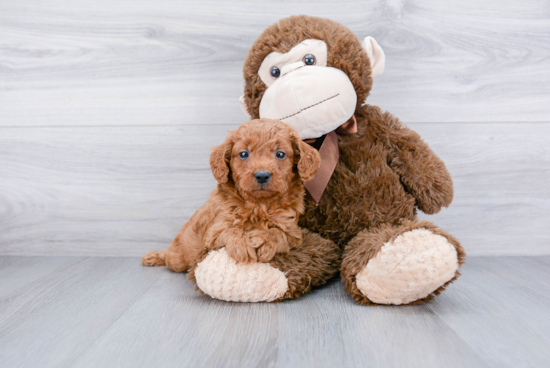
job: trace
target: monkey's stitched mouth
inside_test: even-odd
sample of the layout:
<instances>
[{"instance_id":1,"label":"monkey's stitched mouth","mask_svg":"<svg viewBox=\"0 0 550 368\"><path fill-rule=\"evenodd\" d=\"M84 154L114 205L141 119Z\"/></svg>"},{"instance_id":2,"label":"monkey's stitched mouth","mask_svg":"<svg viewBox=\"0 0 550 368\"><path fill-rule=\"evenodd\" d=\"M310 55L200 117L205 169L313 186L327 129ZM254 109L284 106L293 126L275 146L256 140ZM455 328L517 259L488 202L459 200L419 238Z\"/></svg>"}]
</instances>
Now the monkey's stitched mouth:
<instances>
[{"instance_id":1,"label":"monkey's stitched mouth","mask_svg":"<svg viewBox=\"0 0 550 368\"><path fill-rule=\"evenodd\" d=\"M306 110L316 106L334 98L335 98L341 94L339 93L338 93L335 95L318 102L314 104L304 108L297 112L291 115L282 118L276 119L281 121L283 120L292 117L301 113Z\"/></svg>"}]
</instances>

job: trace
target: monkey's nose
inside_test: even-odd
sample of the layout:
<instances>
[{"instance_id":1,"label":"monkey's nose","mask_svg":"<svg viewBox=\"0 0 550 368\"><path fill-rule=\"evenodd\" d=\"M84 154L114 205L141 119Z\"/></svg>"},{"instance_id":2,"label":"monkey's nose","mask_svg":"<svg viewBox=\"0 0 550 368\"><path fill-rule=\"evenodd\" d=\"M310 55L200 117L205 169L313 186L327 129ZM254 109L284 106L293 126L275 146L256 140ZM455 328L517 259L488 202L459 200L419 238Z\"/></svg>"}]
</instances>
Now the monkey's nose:
<instances>
[{"instance_id":1,"label":"monkey's nose","mask_svg":"<svg viewBox=\"0 0 550 368\"><path fill-rule=\"evenodd\" d=\"M269 181L271 176L269 172L265 171L257 171L254 176L255 176L256 182L262 185L267 184Z\"/></svg>"},{"instance_id":2,"label":"monkey's nose","mask_svg":"<svg viewBox=\"0 0 550 368\"><path fill-rule=\"evenodd\" d=\"M298 61L300 62L296 62L283 66L281 70L281 77L301 67L305 66L305 63L302 61Z\"/></svg>"}]
</instances>

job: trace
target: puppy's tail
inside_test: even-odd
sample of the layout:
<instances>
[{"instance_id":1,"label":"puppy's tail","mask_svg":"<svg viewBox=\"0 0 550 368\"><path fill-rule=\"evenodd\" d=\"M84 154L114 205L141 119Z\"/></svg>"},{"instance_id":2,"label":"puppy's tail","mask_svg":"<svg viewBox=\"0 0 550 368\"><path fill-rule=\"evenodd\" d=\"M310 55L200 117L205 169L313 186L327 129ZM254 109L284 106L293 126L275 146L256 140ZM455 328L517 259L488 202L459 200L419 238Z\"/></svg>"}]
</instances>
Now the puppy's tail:
<instances>
[{"instance_id":1,"label":"puppy's tail","mask_svg":"<svg viewBox=\"0 0 550 368\"><path fill-rule=\"evenodd\" d=\"M141 263L146 266L165 266L165 264L166 250L162 250L160 251L151 251L146 254L141 260Z\"/></svg>"}]
</instances>

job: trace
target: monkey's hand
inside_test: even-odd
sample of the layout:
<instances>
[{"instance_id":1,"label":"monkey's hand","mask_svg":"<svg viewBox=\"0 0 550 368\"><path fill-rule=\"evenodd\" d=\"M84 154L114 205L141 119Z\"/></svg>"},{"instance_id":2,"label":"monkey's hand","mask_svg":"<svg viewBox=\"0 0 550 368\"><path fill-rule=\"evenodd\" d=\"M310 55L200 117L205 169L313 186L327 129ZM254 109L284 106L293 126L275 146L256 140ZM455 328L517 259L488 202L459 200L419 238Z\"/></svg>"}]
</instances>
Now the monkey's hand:
<instances>
[{"instance_id":1,"label":"monkey's hand","mask_svg":"<svg viewBox=\"0 0 550 368\"><path fill-rule=\"evenodd\" d=\"M391 150L390 157L390 166L400 177L402 183L411 194L415 197L418 208L426 214L433 214L439 212L441 208L449 206L453 198L453 183L450 175L444 163L428 146L421 138L419 134L409 129L391 114L386 112L380 115L386 122L386 130L384 134L385 139Z\"/></svg>"}]
</instances>

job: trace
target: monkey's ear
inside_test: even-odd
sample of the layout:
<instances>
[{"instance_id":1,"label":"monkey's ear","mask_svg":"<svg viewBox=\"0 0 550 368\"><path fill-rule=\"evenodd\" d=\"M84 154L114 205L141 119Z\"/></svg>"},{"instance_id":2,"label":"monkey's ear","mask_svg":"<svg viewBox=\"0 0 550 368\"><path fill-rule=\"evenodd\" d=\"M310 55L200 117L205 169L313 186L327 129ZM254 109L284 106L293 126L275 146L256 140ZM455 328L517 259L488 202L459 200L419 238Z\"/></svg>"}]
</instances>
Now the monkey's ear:
<instances>
[{"instance_id":1,"label":"monkey's ear","mask_svg":"<svg viewBox=\"0 0 550 368\"><path fill-rule=\"evenodd\" d=\"M382 74L384 70L385 66L385 56L384 52L374 38L368 36L362 41L362 46L367 53L371 64L372 77L375 78Z\"/></svg>"},{"instance_id":2,"label":"monkey's ear","mask_svg":"<svg viewBox=\"0 0 550 368\"><path fill-rule=\"evenodd\" d=\"M244 95L240 97L239 100L241 108L245 115L246 114L251 120L251 115L249 114L245 100Z\"/></svg>"},{"instance_id":3,"label":"monkey's ear","mask_svg":"<svg viewBox=\"0 0 550 368\"><path fill-rule=\"evenodd\" d=\"M229 171L230 173L229 167L231 156L231 152L233 144L230 138L231 134L226 139L224 143L220 145L213 148L210 157L210 164L212 172L214 177L220 184L224 184L228 181Z\"/></svg>"}]
</instances>

